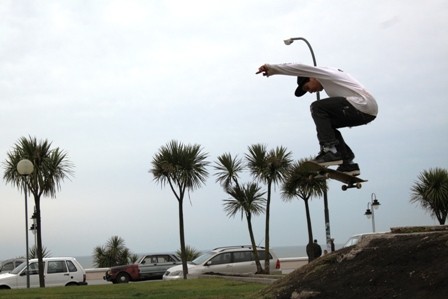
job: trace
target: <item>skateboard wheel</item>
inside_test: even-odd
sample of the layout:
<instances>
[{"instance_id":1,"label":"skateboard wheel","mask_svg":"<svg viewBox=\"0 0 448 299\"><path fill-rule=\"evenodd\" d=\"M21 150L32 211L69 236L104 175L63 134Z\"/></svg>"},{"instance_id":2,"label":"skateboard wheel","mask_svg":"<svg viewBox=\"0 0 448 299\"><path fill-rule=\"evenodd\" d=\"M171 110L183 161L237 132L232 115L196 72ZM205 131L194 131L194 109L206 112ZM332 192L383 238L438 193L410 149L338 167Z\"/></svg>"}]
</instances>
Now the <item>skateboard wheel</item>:
<instances>
[{"instance_id":1,"label":"skateboard wheel","mask_svg":"<svg viewBox=\"0 0 448 299\"><path fill-rule=\"evenodd\" d=\"M362 188L362 184L361 183L357 183L356 186L357 189L361 189Z\"/></svg>"},{"instance_id":2,"label":"skateboard wheel","mask_svg":"<svg viewBox=\"0 0 448 299\"><path fill-rule=\"evenodd\" d=\"M347 185L342 185L342 187L341 187L343 191L345 191L349 188L348 187Z\"/></svg>"}]
</instances>

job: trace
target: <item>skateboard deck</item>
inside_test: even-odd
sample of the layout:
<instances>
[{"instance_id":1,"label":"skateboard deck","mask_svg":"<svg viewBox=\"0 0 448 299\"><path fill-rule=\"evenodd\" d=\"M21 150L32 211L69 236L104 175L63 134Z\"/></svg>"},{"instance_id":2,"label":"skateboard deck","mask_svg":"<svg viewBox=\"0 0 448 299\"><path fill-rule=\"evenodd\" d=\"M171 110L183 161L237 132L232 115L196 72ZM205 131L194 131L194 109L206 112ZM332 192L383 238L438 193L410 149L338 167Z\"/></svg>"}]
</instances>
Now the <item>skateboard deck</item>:
<instances>
[{"instance_id":1,"label":"skateboard deck","mask_svg":"<svg viewBox=\"0 0 448 299\"><path fill-rule=\"evenodd\" d=\"M327 179L333 179L343 183L342 190L345 191L350 188L355 188L360 189L363 183L368 181L355 176L350 175L321 165L317 163L310 161L305 161L303 165L304 170L315 173L315 176L321 176Z\"/></svg>"}]
</instances>

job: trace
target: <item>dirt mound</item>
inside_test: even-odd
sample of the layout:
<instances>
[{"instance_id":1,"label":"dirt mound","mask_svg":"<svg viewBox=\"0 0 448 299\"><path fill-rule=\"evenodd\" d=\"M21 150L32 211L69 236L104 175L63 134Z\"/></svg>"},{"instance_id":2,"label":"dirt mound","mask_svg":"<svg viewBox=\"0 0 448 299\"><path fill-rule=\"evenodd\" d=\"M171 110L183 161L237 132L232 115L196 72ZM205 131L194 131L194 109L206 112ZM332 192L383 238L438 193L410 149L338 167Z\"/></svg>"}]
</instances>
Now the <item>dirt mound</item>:
<instances>
[{"instance_id":1,"label":"dirt mound","mask_svg":"<svg viewBox=\"0 0 448 299\"><path fill-rule=\"evenodd\" d=\"M411 230L419 232L409 232L409 228L402 228L392 229L391 233L369 236L363 239L355 246L339 250L317 259L274 283L259 294L260 298L329 298L333 299L364 298L407 298L444 299L448 298L448 229L446 226L435 229L420 228Z\"/></svg>"}]
</instances>

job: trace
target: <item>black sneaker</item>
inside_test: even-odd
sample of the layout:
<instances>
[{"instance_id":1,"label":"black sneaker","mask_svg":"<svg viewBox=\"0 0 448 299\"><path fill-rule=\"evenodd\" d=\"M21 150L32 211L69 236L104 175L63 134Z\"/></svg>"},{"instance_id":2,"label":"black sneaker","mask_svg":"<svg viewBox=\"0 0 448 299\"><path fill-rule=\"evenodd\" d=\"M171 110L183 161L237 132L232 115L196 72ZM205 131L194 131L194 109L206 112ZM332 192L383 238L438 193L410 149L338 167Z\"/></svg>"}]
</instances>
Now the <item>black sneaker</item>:
<instances>
[{"instance_id":1,"label":"black sneaker","mask_svg":"<svg viewBox=\"0 0 448 299\"><path fill-rule=\"evenodd\" d=\"M353 163L349 164L341 164L336 170L340 172L354 176L358 176L360 175L360 171L359 166L357 163Z\"/></svg>"},{"instance_id":2,"label":"black sneaker","mask_svg":"<svg viewBox=\"0 0 448 299\"><path fill-rule=\"evenodd\" d=\"M312 161L321 165L321 166L325 166L338 165L343 163L343 161L340 152L334 153L330 151L324 152L326 151L321 151Z\"/></svg>"},{"instance_id":3,"label":"black sneaker","mask_svg":"<svg viewBox=\"0 0 448 299\"><path fill-rule=\"evenodd\" d=\"M343 164L352 164L354 159L355 159L355 155L353 154L346 156L343 157Z\"/></svg>"}]
</instances>

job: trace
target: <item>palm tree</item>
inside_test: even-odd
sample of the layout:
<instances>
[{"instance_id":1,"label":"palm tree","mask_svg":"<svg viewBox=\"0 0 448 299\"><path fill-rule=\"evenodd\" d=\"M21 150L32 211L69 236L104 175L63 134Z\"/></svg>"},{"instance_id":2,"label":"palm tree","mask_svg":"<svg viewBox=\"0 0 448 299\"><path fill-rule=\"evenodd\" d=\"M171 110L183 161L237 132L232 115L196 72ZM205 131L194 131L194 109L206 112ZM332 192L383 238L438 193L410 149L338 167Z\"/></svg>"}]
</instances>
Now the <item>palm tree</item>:
<instances>
[{"instance_id":1,"label":"palm tree","mask_svg":"<svg viewBox=\"0 0 448 299\"><path fill-rule=\"evenodd\" d=\"M249 183L242 186L233 186L228 188L226 192L233 198L224 200L224 209L229 217L234 217L237 213L241 212L241 218L242 220L244 215L246 217L250 238L257 269L257 273L263 273L263 269L260 262L256 244L251 221L252 219L252 215L258 215L263 213L266 200L262 196L266 193L259 191L262 189L255 183Z\"/></svg>"},{"instance_id":2,"label":"palm tree","mask_svg":"<svg viewBox=\"0 0 448 299\"><path fill-rule=\"evenodd\" d=\"M272 186L282 182L283 181L292 161L291 158L291 152L288 152L286 148L282 147L278 147L268 152L265 145L257 144L249 147L249 154L246 154L246 158L248 162L248 166L252 175L258 180L267 185L267 195L265 221L265 259L264 263L265 265L264 269L266 274L270 274L270 257L269 253L270 243L270 206L272 194Z\"/></svg>"},{"instance_id":3,"label":"palm tree","mask_svg":"<svg viewBox=\"0 0 448 299\"><path fill-rule=\"evenodd\" d=\"M218 157L218 162L215 162L214 168L219 172L215 173L217 177L216 181L221 184L224 189L226 189L233 185L237 186L239 185L238 181L240 173L244 170L244 166L242 160L237 157L233 158L230 153L225 153Z\"/></svg>"},{"instance_id":4,"label":"palm tree","mask_svg":"<svg viewBox=\"0 0 448 299\"><path fill-rule=\"evenodd\" d=\"M305 206L307 223L308 233L308 243L306 248L309 261L311 261L316 258L313 249L313 236L310 212L309 209L309 199L313 197L318 197L322 196L327 188L326 180L316 178L302 165L306 160L303 159L293 164L286 176L282 189L282 195L285 200L290 200L296 197L303 199Z\"/></svg>"},{"instance_id":5,"label":"palm tree","mask_svg":"<svg viewBox=\"0 0 448 299\"><path fill-rule=\"evenodd\" d=\"M187 261L192 261L198 257L200 256L201 252L194 248L188 245L185 246ZM180 249L176 251L176 256L180 258L181 256L181 251Z\"/></svg>"},{"instance_id":6,"label":"palm tree","mask_svg":"<svg viewBox=\"0 0 448 299\"><path fill-rule=\"evenodd\" d=\"M34 246L30 248L29 253L29 257L30 259L34 259L38 257L37 254L37 247L35 244ZM42 252L43 258L49 257L51 256L51 252L46 249L48 248L44 247L43 248Z\"/></svg>"},{"instance_id":7,"label":"palm tree","mask_svg":"<svg viewBox=\"0 0 448 299\"><path fill-rule=\"evenodd\" d=\"M97 267L110 267L120 265L125 265L130 263L134 263L139 257L135 254L131 253L131 251L125 245L125 241L121 238L117 236L112 236L107 242L105 246L97 246L94 250L94 262Z\"/></svg>"},{"instance_id":8,"label":"palm tree","mask_svg":"<svg viewBox=\"0 0 448 299\"><path fill-rule=\"evenodd\" d=\"M52 143L46 140L38 141L34 138L30 137L28 138L22 137L7 154L7 158L4 164L4 180L9 183L24 191L26 185L29 192L33 195L35 205L37 232L37 253L39 268L39 279L40 287L45 287L43 263L43 256L42 237L40 204L42 195L56 198L56 193L61 189L61 182L73 175L73 164L69 161L66 153L58 148L51 148ZM28 159L33 163L34 171L27 178L20 176L16 169L18 162L23 159Z\"/></svg>"},{"instance_id":9,"label":"palm tree","mask_svg":"<svg viewBox=\"0 0 448 299\"><path fill-rule=\"evenodd\" d=\"M252 201L253 194L251 195L251 191L248 185L240 187L239 181L239 175L245 168L245 166L240 158L237 157L233 158L228 152L218 157L218 161L216 162L214 167L217 171L215 174L217 177L216 181L221 184L225 192L232 196L234 200L229 200L225 203L226 207L225 209L230 208L233 204L235 208L241 208L241 213L244 213L244 208L246 205L249 209L251 204L246 202ZM249 210L248 228L255 260L257 267L257 272L262 273L262 269L256 245L251 222L251 216L252 212ZM255 208L259 205L256 201ZM253 212L258 213L256 208ZM235 200L236 202L231 204L231 202Z\"/></svg>"},{"instance_id":10,"label":"palm tree","mask_svg":"<svg viewBox=\"0 0 448 299\"><path fill-rule=\"evenodd\" d=\"M179 142L173 140L166 145L161 147L158 152L154 157L152 163L152 169L149 171L154 175L154 180L162 185L168 184L175 196L178 202L180 241L181 255L184 279L186 279L188 273L186 249L185 248L184 223L183 214L183 203L185 195L187 191L192 191L204 184L208 175L206 167L209 163L206 160L207 156L199 145L185 145Z\"/></svg>"},{"instance_id":11,"label":"palm tree","mask_svg":"<svg viewBox=\"0 0 448 299\"><path fill-rule=\"evenodd\" d=\"M414 203L420 203L420 205L438 219L440 225L444 225L448 214L448 172L446 169L438 168L423 171L419 176L417 182L415 182L411 189L412 193L410 201Z\"/></svg>"}]
</instances>

